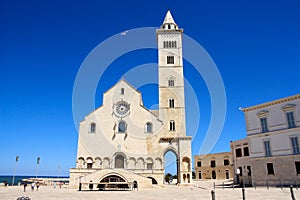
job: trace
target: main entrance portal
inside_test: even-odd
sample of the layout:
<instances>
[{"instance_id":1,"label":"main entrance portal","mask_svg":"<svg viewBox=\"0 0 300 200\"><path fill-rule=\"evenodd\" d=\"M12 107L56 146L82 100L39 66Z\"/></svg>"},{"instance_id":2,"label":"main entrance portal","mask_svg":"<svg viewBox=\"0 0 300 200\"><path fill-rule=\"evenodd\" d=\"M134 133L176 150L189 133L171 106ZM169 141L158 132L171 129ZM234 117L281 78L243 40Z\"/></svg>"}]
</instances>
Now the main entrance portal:
<instances>
[{"instance_id":1,"label":"main entrance portal","mask_svg":"<svg viewBox=\"0 0 300 200\"><path fill-rule=\"evenodd\" d=\"M115 158L115 168L124 168L124 157L121 155L117 155Z\"/></svg>"}]
</instances>

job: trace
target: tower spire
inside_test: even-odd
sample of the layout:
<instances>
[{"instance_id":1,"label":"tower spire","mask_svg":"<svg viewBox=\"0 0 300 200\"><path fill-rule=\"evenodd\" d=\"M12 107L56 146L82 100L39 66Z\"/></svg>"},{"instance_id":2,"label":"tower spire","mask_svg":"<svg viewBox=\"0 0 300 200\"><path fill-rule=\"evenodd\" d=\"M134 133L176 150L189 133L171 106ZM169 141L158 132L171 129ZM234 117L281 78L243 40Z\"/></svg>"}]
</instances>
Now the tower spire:
<instances>
[{"instance_id":1,"label":"tower spire","mask_svg":"<svg viewBox=\"0 0 300 200\"><path fill-rule=\"evenodd\" d=\"M178 29L178 27L174 20L170 11L171 10L168 10L165 16L163 23L161 27L163 29Z\"/></svg>"},{"instance_id":2,"label":"tower spire","mask_svg":"<svg viewBox=\"0 0 300 200\"><path fill-rule=\"evenodd\" d=\"M165 17L163 24L175 24L176 26L176 24L171 14L170 10L168 10Z\"/></svg>"}]
</instances>

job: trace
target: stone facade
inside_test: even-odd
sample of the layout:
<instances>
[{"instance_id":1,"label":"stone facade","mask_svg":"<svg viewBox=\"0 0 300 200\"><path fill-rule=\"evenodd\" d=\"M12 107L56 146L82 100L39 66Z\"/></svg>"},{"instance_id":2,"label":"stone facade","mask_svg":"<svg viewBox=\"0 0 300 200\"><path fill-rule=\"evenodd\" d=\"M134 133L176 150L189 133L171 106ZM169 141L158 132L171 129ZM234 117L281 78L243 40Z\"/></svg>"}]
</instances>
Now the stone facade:
<instances>
[{"instance_id":1,"label":"stone facade","mask_svg":"<svg viewBox=\"0 0 300 200\"><path fill-rule=\"evenodd\" d=\"M215 179L221 180L232 179L234 174L233 169L233 163L232 156L231 152L226 152L222 153L217 153L213 154L201 155L194 156L194 166L196 178L196 180Z\"/></svg>"},{"instance_id":2,"label":"stone facade","mask_svg":"<svg viewBox=\"0 0 300 200\"><path fill-rule=\"evenodd\" d=\"M247 139L249 147L249 158L246 158L248 165L251 170L251 176L249 180L256 185L270 185L291 184L300 183L300 149L299 145L300 129L300 94L293 96L250 107L241 109L245 114L247 133ZM239 166L242 165L238 163L240 159L234 156L235 166ZM236 147L237 142L233 142L232 146L233 152Z\"/></svg>"},{"instance_id":3,"label":"stone facade","mask_svg":"<svg viewBox=\"0 0 300 200\"><path fill-rule=\"evenodd\" d=\"M235 183L243 183L247 185L251 185L252 183L252 172L250 162L250 156L249 151L248 138L236 141L230 143L232 156L233 158L233 164L234 169L233 172L235 173L234 180Z\"/></svg>"},{"instance_id":4,"label":"stone facade","mask_svg":"<svg viewBox=\"0 0 300 200\"><path fill-rule=\"evenodd\" d=\"M192 175L191 172L191 137L186 136L185 119L184 85L182 52L182 34L183 30L178 28L169 10L162 25L157 31L158 53L159 89L159 110L149 110L143 106L141 93L138 91L126 81L122 80L117 83L103 95L103 105L85 117L80 123L76 164L76 168L70 170L70 187L77 187L79 182L96 184L110 176L119 177L118 179L127 182L137 181L140 188L148 187L150 183L163 184L164 176L164 159L165 155L168 151L172 151L177 157L177 172L179 184L191 184Z\"/></svg>"}]
</instances>

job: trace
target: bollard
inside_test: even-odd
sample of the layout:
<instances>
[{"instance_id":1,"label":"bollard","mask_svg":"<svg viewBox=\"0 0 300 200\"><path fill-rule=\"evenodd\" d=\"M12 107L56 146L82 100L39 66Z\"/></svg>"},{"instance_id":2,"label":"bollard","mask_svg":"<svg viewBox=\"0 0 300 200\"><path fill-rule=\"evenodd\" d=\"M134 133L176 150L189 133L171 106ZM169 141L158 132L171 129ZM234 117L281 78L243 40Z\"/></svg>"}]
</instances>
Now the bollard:
<instances>
[{"instance_id":1,"label":"bollard","mask_svg":"<svg viewBox=\"0 0 300 200\"><path fill-rule=\"evenodd\" d=\"M224 187L224 181L223 184L223 191L224 189L225 185Z\"/></svg>"},{"instance_id":2,"label":"bollard","mask_svg":"<svg viewBox=\"0 0 300 200\"><path fill-rule=\"evenodd\" d=\"M213 189L211 192L212 200L215 200L215 191Z\"/></svg>"},{"instance_id":3,"label":"bollard","mask_svg":"<svg viewBox=\"0 0 300 200\"><path fill-rule=\"evenodd\" d=\"M247 199L245 197L245 188L242 188L242 196L243 200Z\"/></svg>"},{"instance_id":4,"label":"bollard","mask_svg":"<svg viewBox=\"0 0 300 200\"><path fill-rule=\"evenodd\" d=\"M283 188L282 181L280 179L281 190L283 190Z\"/></svg>"},{"instance_id":5,"label":"bollard","mask_svg":"<svg viewBox=\"0 0 300 200\"><path fill-rule=\"evenodd\" d=\"M267 190L269 190L269 184L267 180Z\"/></svg>"},{"instance_id":6,"label":"bollard","mask_svg":"<svg viewBox=\"0 0 300 200\"><path fill-rule=\"evenodd\" d=\"M256 184L254 180L254 187L256 191Z\"/></svg>"},{"instance_id":7,"label":"bollard","mask_svg":"<svg viewBox=\"0 0 300 200\"><path fill-rule=\"evenodd\" d=\"M234 181L232 184L232 188L234 191Z\"/></svg>"},{"instance_id":8,"label":"bollard","mask_svg":"<svg viewBox=\"0 0 300 200\"><path fill-rule=\"evenodd\" d=\"M213 182L213 188L215 191L215 182Z\"/></svg>"},{"instance_id":9,"label":"bollard","mask_svg":"<svg viewBox=\"0 0 300 200\"><path fill-rule=\"evenodd\" d=\"M295 200L295 197L293 191L293 187L294 186L290 185L290 191L292 200Z\"/></svg>"}]
</instances>

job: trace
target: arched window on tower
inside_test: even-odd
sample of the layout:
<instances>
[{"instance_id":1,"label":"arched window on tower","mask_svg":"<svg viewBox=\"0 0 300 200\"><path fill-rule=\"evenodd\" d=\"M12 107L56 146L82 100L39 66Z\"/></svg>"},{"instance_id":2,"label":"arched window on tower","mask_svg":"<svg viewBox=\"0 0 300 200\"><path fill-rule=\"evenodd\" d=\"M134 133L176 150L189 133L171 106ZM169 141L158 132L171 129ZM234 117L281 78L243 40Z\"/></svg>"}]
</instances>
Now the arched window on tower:
<instances>
[{"instance_id":1,"label":"arched window on tower","mask_svg":"<svg viewBox=\"0 0 300 200\"><path fill-rule=\"evenodd\" d=\"M96 131L96 123L92 122L90 125L89 129L89 133L95 133Z\"/></svg>"},{"instance_id":2,"label":"arched window on tower","mask_svg":"<svg viewBox=\"0 0 300 200\"><path fill-rule=\"evenodd\" d=\"M168 82L168 86L170 87L174 87L174 79L169 79Z\"/></svg>"},{"instance_id":3,"label":"arched window on tower","mask_svg":"<svg viewBox=\"0 0 300 200\"><path fill-rule=\"evenodd\" d=\"M174 99L169 99L169 108L174 108Z\"/></svg>"},{"instance_id":4,"label":"arched window on tower","mask_svg":"<svg viewBox=\"0 0 300 200\"><path fill-rule=\"evenodd\" d=\"M170 124L169 130L171 131L175 131L175 122L176 121L172 120L171 119Z\"/></svg>"},{"instance_id":5,"label":"arched window on tower","mask_svg":"<svg viewBox=\"0 0 300 200\"><path fill-rule=\"evenodd\" d=\"M174 64L174 56L167 56L167 64Z\"/></svg>"},{"instance_id":6,"label":"arched window on tower","mask_svg":"<svg viewBox=\"0 0 300 200\"><path fill-rule=\"evenodd\" d=\"M167 41L163 41L163 48L167 48Z\"/></svg>"},{"instance_id":7,"label":"arched window on tower","mask_svg":"<svg viewBox=\"0 0 300 200\"><path fill-rule=\"evenodd\" d=\"M125 133L127 129L127 125L125 121L120 121L118 125L118 132L121 133Z\"/></svg>"},{"instance_id":8,"label":"arched window on tower","mask_svg":"<svg viewBox=\"0 0 300 200\"><path fill-rule=\"evenodd\" d=\"M153 126L151 122L147 122L145 126L145 132L148 133L152 133L153 132L152 127L153 129Z\"/></svg>"},{"instance_id":9,"label":"arched window on tower","mask_svg":"<svg viewBox=\"0 0 300 200\"><path fill-rule=\"evenodd\" d=\"M172 48L176 48L177 46L176 41L172 41Z\"/></svg>"}]
</instances>

